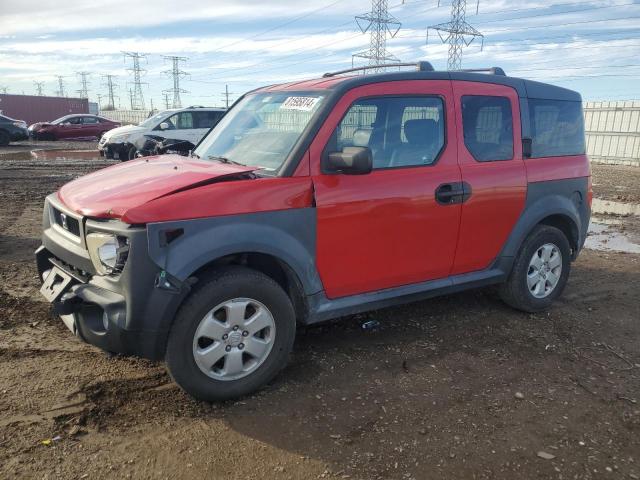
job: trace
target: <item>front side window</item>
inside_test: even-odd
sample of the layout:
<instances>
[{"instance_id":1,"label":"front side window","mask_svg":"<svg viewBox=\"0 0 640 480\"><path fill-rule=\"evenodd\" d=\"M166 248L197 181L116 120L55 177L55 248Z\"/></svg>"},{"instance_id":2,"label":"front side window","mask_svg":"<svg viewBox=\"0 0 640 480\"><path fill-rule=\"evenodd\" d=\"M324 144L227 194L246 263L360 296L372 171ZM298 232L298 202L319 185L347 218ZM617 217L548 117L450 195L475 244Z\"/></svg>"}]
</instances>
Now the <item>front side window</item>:
<instances>
[{"instance_id":1,"label":"front side window","mask_svg":"<svg viewBox=\"0 0 640 480\"><path fill-rule=\"evenodd\" d=\"M580 155L585 153L585 142L584 119L580 102L537 99L529 99L530 122L532 134L532 157L539 157L573 155Z\"/></svg>"},{"instance_id":2,"label":"front side window","mask_svg":"<svg viewBox=\"0 0 640 480\"><path fill-rule=\"evenodd\" d=\"M194 128L192 112L181 112L171 116L164 121L169 124L169 129L173 130L174 129L190 129Z\"/></svg>"},{"instance_id":3,"label":"front side window","mask_svg":"<svg viewBox=\"0 0 640 480\"><path fill-rule=\"evenodd\" d=\"M510 100L506 97L492 96L473 96L462 96L462 113L464 142L467 149L477 161L490 161L509 160L513 158L513 120Z\"/></svg>"},{"instance_id":4,"label":"front side window","mask_svg":"<svg viewBox=\"0 0 640 480\"><path fill-rule=\"evenodd\" d=\"M429 165L435 162L445 143L444 110L443 100L439 97L408 97L389 96L362 99L353 104L347 112L333 134L328 149L339 151L346 147L356 146L369 148L372 152L374 169Z\"/></svg>"},{"instance_id":5,"label":"front side window","mask_svg":"<svg viewBox=\"0 0 640 480\"><path fill-rule=\"evenodd\" d=\"M280 168L300 138L304 130L314 117L324 99L322 92L303 93L293 92L266 92L246 96L233 107L201 142L193 153L203 159L220 160L260 167L267 172L275 172Z\"/></svg>"}]
</instances>

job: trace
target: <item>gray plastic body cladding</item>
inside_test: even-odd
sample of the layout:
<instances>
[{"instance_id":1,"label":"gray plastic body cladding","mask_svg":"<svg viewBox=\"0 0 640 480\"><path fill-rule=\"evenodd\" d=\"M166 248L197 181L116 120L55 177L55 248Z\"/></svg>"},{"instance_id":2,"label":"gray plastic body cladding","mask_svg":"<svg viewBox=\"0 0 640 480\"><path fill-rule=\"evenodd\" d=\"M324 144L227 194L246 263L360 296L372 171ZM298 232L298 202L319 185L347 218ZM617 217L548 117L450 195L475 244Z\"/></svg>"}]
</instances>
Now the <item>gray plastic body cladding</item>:
<instances>
[{"instance_id":1,"label":"gray plastic body cladding","mask_svg":"<svg viewBox=\"0 0 640 480\"><path fill-rule=\"evenodd\" d=\"M527 193L525 208L503 248L498 260L503 265L510 262L517 254L522 243L530 231L545 218L554 215L562 215L568 218L574 223L578 233L578 240L576 245L571 246L576 249L576 256L585 242L590 216L590 208L587 201L588 185L588 177L576 178L529 183Z\"/></svg>"},{"instance_id":2,"label":"gray plastic body cladding","mask_svg":"<svg viewBox=\"0 0 640 480\"><path fill-rule=\"evenodd\" d=\"M148 224L149 244L149 254L158 267L164 270L180 281L184 281L201 268L215 260L229 255L243 253L259 253L271 255L288 265L301 282L305 295L311 295L323 289L316 267L316 208L303 208L267 212ZM166 246L162 246L163 230L183 229L184 233Z\"/></svg>"}]
</instances>

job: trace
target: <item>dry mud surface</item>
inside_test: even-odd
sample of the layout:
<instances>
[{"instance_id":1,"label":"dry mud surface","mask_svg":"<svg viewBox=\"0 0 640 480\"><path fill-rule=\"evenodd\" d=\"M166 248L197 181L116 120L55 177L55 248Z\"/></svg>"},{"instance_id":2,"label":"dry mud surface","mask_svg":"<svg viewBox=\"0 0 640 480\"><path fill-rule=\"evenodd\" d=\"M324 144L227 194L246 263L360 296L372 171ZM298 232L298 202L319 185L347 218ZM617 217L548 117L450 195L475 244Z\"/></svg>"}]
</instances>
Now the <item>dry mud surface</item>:
<instances>
[{"instance_id":1,"label":"dry mud surface","mask_svg":"<svg viewBox=\"0 0 640 480\"><path fill-rule=\"evenodd\" d=\"M99 479L105 478L330 479L552 478L563 479L640 478L640 255L586 249L574 266L566 292L550 312L531 316L504 307L492 289L477 290L359 316L299 332L290 364L268 388L240 401L212 405L194 401L175 386L160 363L108 355L73 338L40 298L32 254L38 244L43 198L71 178L113 162L64 158L32 158L27 147L0 153L0 478ZM615 168L597 167L593 183L616 185ZM378 320L381 328L368 332L359 326L368 319ZM71 147L94 148L95 144Z\"/></svg>"}]
</instances>

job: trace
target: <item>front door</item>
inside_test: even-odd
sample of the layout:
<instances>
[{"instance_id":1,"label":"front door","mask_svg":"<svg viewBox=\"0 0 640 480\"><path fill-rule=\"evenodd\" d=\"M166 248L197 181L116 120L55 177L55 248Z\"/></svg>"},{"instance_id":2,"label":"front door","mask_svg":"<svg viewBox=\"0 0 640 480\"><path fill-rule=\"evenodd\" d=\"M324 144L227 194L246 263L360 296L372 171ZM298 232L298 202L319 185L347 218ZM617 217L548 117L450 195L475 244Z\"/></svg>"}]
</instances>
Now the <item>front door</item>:
<instances>
[{"instance_id":1,"label":"front door","mask_svg":"<svg viewBox=\"0 0 640 480\"><path fill-rule=\"evenodd\" d=\"M448 80L388 82L356 88L345 94L328 117L310 148L310 166L315 189L317 212L317 264L326 295L333 298L390 288L448 276L453 265L461 210L460 204L447 198L446 189L460 186L461 176L457 162L455 122L451 85ZM373 155L374 171L364 175L329 174L322 171L322 161L329 153L350 146L370 147ZM446 195L438 201L435 196L439 188Z\"/></svg>"}]
</instances>

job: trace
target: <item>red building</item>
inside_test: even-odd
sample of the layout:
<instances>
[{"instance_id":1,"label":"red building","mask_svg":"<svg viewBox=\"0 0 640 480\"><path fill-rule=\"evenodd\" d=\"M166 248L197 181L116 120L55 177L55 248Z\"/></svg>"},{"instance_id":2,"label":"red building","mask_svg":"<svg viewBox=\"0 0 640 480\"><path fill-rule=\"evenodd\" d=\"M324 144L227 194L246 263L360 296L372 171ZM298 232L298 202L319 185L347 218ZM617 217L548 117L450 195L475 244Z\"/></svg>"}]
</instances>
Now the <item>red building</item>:
<instances>
[{"instance_id":1,"label":"red building","mask_svg":"<svg viewBox=\"0 0 640 480\"><path fill-rule=\"evenodd\" d=\"M89 113L88 99L74 98L25 95L0 94L0 113L9 117L19 120L23 120L29 124L40 122L48 122L69 114L85 113Z\"/></svg>"}]
</instances>

